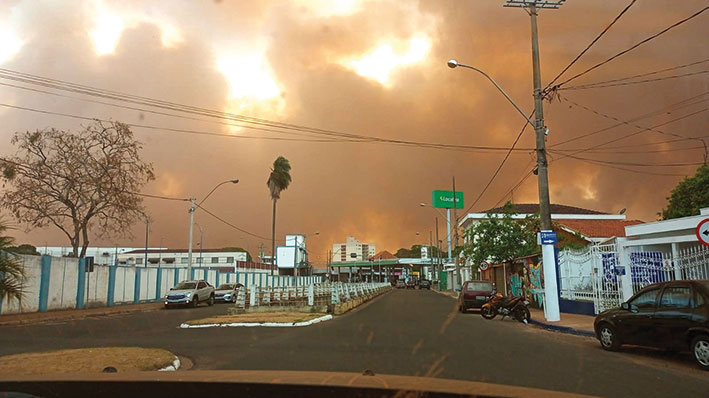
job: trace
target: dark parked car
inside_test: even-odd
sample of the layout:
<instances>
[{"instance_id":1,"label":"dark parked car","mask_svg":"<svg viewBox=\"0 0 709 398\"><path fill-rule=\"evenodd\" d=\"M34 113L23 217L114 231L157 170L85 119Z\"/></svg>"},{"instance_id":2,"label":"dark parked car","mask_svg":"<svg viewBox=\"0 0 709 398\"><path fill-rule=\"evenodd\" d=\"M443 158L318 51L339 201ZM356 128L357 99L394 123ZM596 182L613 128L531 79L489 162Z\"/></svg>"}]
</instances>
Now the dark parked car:
<instances>
[{"instance_id":1,"label":"dark parked car","mask_svg":"<svg viewBox=\"0 0 709 398\"><path fill-rule=\"evenodd\" d=\"M428 280L422 280L419 285L419 289L429 289L430 291L431 286L431 282Z\"/></svg>"},{"instance_id":2,"label":"dark parked car","mask_svg":"<svg viewBox=\"0 0 709 398\"><path fill-rule=\"evenodd\" d=\"M689 350L699 367L709 371L709 303L709 280L665 282L651 285L641 290L619 308L608 310L598 314L594 322L595 335L605 350L616 350L623 344L642 345L677 350Z\"/></svg>"},{"instance_id":3,"label":"dark parked car","mask_svg":"<svg viewBox=\"0 0 709 398\"><path fill-rule=\"evenodd\" d=\"M474 308L477 309L481 308L483 304L485 304L489 297L495 293L495 287L492 282L488 281L475 280L475 281L465 281L459 294L458 299L459 311L464 312L468 309Z\"/></svg>"}]
</instances>

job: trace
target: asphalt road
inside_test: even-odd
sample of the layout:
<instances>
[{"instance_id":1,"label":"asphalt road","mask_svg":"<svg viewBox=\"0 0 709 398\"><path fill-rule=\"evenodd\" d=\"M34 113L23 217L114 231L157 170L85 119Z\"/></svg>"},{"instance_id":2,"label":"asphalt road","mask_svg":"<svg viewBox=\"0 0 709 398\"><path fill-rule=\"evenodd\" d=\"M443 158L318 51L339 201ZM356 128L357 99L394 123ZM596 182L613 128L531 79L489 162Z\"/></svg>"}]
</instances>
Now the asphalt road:
<instances>
[{"instance_id":1,"label":"asphalt road","mask_svg":"<svg viewBox=\"0 0 709 398\"><path fill-rule=\"evenodd\" d=\"M509 320L484 320L476 313L458 314L454 299L431 291L396 290L333 320L308 327L294 328L228 328L180 329L176 327L183 321L226 312L226 305L188 309L165 310L87 319L60 323L0 328L0 355L43 350L99 346L128 346L161 347L190 359L195 369L307 370L359 372L369 369L376 373L427 376L478 381L605 396L640 397L694 397L709 396L709 374L694 368L689 356L636 347L613 353L603 351L595 339L551 332Z\"/></svg>"}]
</instances>

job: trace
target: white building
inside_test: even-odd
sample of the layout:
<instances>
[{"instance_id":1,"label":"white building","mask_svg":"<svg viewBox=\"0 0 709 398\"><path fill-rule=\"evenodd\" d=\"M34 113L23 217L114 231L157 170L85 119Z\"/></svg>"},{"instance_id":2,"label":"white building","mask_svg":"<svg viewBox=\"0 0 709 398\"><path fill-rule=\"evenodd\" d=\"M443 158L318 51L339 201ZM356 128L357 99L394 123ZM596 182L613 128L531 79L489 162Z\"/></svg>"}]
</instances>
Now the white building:
<instances>
[{"instance_id":1,"label":"white building","mask_svg":"<svg viewBox=\"0 0 709 398\"><path fill-rule=\"evenodd\" d=\"M254 271L263 270L263 272L270 272L270 266L266 264L255 263L246 261L248 257L246 252L239 252L220 249L206 249L202 250L193 250L192 255L192 265L196 268L202 267L217 268L230 268L249 269L249 271ZM147 267L187 267L189 262L188 249L147 249ZM118 255L118 261L120 265L145 266L146 249L136 249Z\"/></svg>"},{"instance_id":2,"label":"white building","mask_svg":"<svg viewBox=\"0 0 709 398\"><path fill-rule=\"evenodd\" d=\"M117 256L120 258L121 254L135 250L139 248L125 247L87 247L86 253L85 257L94 257L94 264L101 265L115 265ZM36 248L40 254L44 254L56 257L60 257L72 255L73 251L73 247L59 247L41 246ZM158 250L158 248L151 248L151 250Z\"/></svg>"},{"instance_id":3,"label":"white building","mask_svg":"<svg viewBox=\"0 0 709 398\"><path fill-rule=\"evenodd\" d=\"M285 240L285 245L276 248L276 263L279 270L279 274L284 275L303 273L300 270L308 267L308 259L306 247L306 236L301 234L287 234Z\"/></svg>"},{"instance_id":4,"label":"white building","mask_svg":"<svg viewBox=\"0 0 709 398\"><path fill-rule=\"evenodd\" d=\"M355 237L348 236L345 243L333 244L332 255L332 261L335 262L358 261L367 261L369 258L374 256L376 252L376 245L372 243L359 242Z\"/></svg>"}]
</instances>

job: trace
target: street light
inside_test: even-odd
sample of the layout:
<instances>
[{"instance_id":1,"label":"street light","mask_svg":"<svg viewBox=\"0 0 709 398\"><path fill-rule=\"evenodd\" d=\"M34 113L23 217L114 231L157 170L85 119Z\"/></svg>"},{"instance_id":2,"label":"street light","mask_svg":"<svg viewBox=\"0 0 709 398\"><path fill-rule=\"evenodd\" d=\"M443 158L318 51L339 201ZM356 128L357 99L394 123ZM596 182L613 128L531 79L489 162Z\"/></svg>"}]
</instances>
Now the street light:
<instances>
[{"instance_id":1,"label":"street light","mask_svg":"<svg viewBox=\"0 0 709 398\"><path fill-rule=\"evenodd\" d=\"M227 183L235 184L239 182L239 179L231 179L222 182L216 185L199 203L200 204L195 204L196 198L191 196L190 201L190 207L189 211L190 217L189 231L188 254L188 258L187 277L189 280L192 276L192 257L193 235L194 217L194 213L199 206L218 188L223 185Z\"/></svg>"},{"instance_id":2,"label":"street light","mask_svg":"<svg viewBox=\"0 0 709 398\"><path fill-rule=\"evenodd\" d=\"M447 63L448 66L453 69L459 66L465 68L473 70L481 74L489 80L505 97L515 108L528 122L528 123L534 127L535 123L529 118L509 96L499 85L496 81L491 78L488 74L481 70L475 67L457 62L456 60L449 60Z\"/></svg>"}]
</instances>

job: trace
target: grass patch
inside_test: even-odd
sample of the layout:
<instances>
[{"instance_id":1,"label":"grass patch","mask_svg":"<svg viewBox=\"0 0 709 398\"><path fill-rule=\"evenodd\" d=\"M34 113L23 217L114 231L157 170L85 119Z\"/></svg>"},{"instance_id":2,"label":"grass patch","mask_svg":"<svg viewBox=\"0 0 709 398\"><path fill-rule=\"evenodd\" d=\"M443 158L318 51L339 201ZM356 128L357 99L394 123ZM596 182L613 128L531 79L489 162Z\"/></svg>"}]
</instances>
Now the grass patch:
<instances>
[{"instance_id":1,"label":"grass patch","mask_svg":"<svg viewBox=\"0 0 709 398\"><path fill-rule=\"evenodd\" d=\"M269 312L265 313L250 313L218 316L186 321L185 323L189 325L219 324L240 323L296 323L308 321L326 315L323 313L309 313L287 312Z\"/></svg>"},{"instance_id":2,"label":"grass patch","mask_svg":"<svg viewBox=\"0 0 709 398\"><path fill-rule=\"evenodd\" d=\"M61 373L90 373L101 372L105 367L112 366L119 372L138 371L154 371L171 365L175 359L175 355L167 350L151 348L129 347L100 347L28 353L0 356L0 374L11 375L23 375Z\"/></svg>"}]
</instances>

